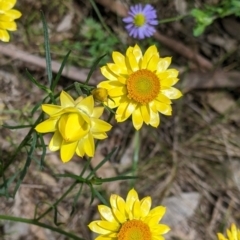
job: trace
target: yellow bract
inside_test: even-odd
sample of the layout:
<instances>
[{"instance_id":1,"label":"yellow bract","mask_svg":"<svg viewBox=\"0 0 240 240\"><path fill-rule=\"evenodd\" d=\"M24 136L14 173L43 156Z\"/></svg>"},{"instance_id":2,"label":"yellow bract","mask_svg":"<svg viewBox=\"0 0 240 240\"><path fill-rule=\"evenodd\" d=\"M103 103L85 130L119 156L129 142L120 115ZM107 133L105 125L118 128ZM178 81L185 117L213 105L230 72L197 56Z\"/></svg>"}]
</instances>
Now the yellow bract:
<instances>
[{"instance_id":1,"label":"yellow bract","mask_svg":"<svg viewBox=\"0 0 240 240\"><path fill-rule=\"evenodd\" d=\"M92 157L95 152L94 138L99 139L103 139L107 137L106 132L110 130L112 126L99 118L102 114L104 109L103 107L94 107L94 101L92 95L85 98L80 97L74 101L72 97L66 92L62 91L60 97L61 106L49 104L42 104L42 110L49 115L49 118L35 127L36 131L41 133L54 132L54 134L50 142L49 147L50 151L56 151L60 149L61 158L63 162L68 162L73 157L74 153L82 157L85 155Z\"/></svg>"},{"instance_id":2,"label":"yellow bract","mask_svg":"<svg viewBox=\"0 0 240 240\"><path fill-rule=\"evenodd\" d=\"M100 234L95 240L130 240L163 240L164 238L162 235L168 232L171 229L166 225L158 223L162 218L165 213L166 209L165 207L161 206L156 207L151 210L151 197L146 197L141 200L139 200L137 192L133 189L129 191L127 196L126 201L118 195L111 195L110 199L110 203L111 207L103 205L99 205L98 208L101 218L101 220L94 221L89 224L89 228L94 232Z\"/></svg>"},{"instance_id":3,"label":"yellow bract","mask_svg":"<svg viewBox=\"0 0 240 240\"><path fill-rule=\"evenodd\" d=\"M224 235L220 233L216 234L218 235L218 239L221 240L240 240L240 230L236 228L236 226L237 225L233 224L231 225L231 229L227 229L227 234L228 238L224 237Z\"/></svg>"},{"instance_id":4,"label":"yellow bract","mask_svg":"<svg viewBox=\"0 0 240 240\"><path fill-rule=\"evenodd\" d=\"M4 42L9 42L10 37L8 31L15 31L17 28L17 26L14 20L20 18L22 14L18 10L12 9L16 3L16 0L0 0L0 40Z\"/></svg>"},{"instance_id":5,"label":"yellow bract","mask_svg":"<svg viewBox=\"0 0 240 240\"><path fill-rule=\"evenodd\" d=\"M171 87L178 82L178 71L175 69L168 69L172 59L169 57L161 58L157 50L156 46L153 45L148 48L144 54L142 52L138 45L133 46L135 47L129 47L126 52L126 56L125 56L118 52L113 52L112 56L114 63L109 63L101 68L102 73L107 80L98 84L98 88L105 88L108 92L108 98L104 103L111 108L117 108L115 117L118 122L122 122L132 116L133 126L138 130L142 127L143 123L156 127L160 124L159 112L165 115L172 115L171 99L181 98L182 94L178 89Z\"/></svg>"}]
</instances>

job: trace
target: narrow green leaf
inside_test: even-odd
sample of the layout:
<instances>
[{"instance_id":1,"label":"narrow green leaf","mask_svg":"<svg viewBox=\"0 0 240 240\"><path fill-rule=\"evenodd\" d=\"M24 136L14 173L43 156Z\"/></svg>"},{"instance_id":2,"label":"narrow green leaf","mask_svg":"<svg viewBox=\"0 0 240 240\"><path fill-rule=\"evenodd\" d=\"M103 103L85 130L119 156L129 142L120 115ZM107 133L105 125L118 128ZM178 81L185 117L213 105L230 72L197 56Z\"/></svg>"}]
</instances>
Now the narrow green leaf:
<instances>
[{"instance_id":1,"label":"narrow green leaf","mask_svg":"<svg viewBox=\"0 0 240 240\"><path fill-rule=\"evenodd\" d=\"M44 38L44 44L45 50L46 64L47 72L49 87L52 85L52 71L51 62L50 47L48 31L48 29L45 17L43 11L39 11L41 12L42 24L43 24Z\"/></svg>"},{"instance_id":2,"label":"narrow green leaf","mask_svg":"<svg viewBox=\"0 0 240 240\"><path fill-rule=\"evenodd\" d=\"M32 135L33 136L30 150L29 150L26 162L23 169L20 174L20 176L18 182L17 182L13 192L13 196L15 197L15 195L26 174L29 167L31 163L32 157L32 155L35 149L37 141L37 137L38 137L35 131Z\"/></svg>"},{"instance_id":3,"label":"narrow green leaf","mask_svg":"<svg viewBox=\"0 0 240 240\"><path fill-rule=\"evenodd\" d=\"M29 73L27 69L26 68L26 73L30 81L32 82L41 89L48 93L50 92L50 89L49 89L45 86L41 84Z\"/></svg>"},{"instance_id":4,"label":"narrow green leaf","mask_svg":"<svg viewBox=\"0 0 240 240\"><path fill-rule=\"evenodd\" d=\"M109 204L108 203L100 193L101 192L99 192L94 188L92 188L92 190L94 193L94 195L98 197L98 198L104 205L109 206Z\"/></svg>"},{"instance_id":5,"label":"narrow green leaf","mask_svg":"<svg viewBox=\"0 0 240 240\"><path fill-rule=\"evenodd\" d=\"M71 52L71 49L64 58L59 70L56 77L55 77L54 81L52 81L51 89L52 91L53 92L60 78L65 65L66 65L67 60Z\"/></svg>"},{"instance_id":6,"label":"narrow green leaf","mask_svg":"<svg viewBox=\"0 0 240 240\"><path fill-rule=\"evenodd\" d=\"M87 85L93 73L98 66L99 63L102 59L103 58L107 55L105 53L104 55L98 58L94 61L93 65L90 70L86 80L85 83Z\"/></svg>"},{"instance_id":7,"label":"narrow green leaf","mask_svg":"<svg viewBox=\"0 0 240 240\"><path fill-rule=\"evenodd\" d=\"M4 125L3 123L2 127L9 129L16 129L29 128L33 126L31 125L22 125L14 126Z\"/></svg>"},{"instance_id":8,"label":"narrow green leaf","mask_svg":"<svg viewBox=\"0 0 240 240\"><path fill-rule=\"evenodd\" d=\"M87 177L87 179L91 178L96 172L100 167L104 165L104 163L108 161L116 150L118 148L114 148L100 163L95 167Z\"/></svg>"}]
</instances>

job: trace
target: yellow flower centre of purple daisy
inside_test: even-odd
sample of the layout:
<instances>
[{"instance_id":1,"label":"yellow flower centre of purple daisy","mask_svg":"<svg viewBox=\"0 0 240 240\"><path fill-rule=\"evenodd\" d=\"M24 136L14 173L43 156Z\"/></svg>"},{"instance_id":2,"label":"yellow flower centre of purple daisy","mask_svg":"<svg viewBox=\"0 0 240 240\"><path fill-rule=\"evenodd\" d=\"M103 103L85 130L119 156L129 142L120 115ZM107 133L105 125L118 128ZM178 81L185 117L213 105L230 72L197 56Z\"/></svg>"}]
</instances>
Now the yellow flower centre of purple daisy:
<instances>
[{"instance_id":1,"label":"yellow flower centre of purple daisy","mask_svg":"<svg viewBox=\"0 0 240 240\"><path fill-rule=\"evenodd\" d=\"M149 70L145 69L141 69L133 73L128 77L126 87L127 85L128 97L130 99L132 99L138 103L145 104L149 103L157 97L160 91L160 81L158 77L154 73Z\"/></svg>"},{"instance_id":2,"label":"yellow flower centre of purple daisy","mask_svg":"<svg viewBox=\"0 0 240 240\"><path fill-rule=\"evenodd\" d=\"M134 22L135 26L140 27L144 25L146 21L145 15L141 13L137 14L134 16Z\"/></svg>"},{"instance_id":3,"label":"yellow flower centre of purple daisy","mask_svg":"<svg viewBox=\"0 0 240 240\"><path fill-rule=\"evenodd\" d=\"M120 240L150 240L151 238L151 234L149 226L145 223L139 220L132 220L125 222L122 226L117 236L117 239Z\"/></svg>"}]
</instances>

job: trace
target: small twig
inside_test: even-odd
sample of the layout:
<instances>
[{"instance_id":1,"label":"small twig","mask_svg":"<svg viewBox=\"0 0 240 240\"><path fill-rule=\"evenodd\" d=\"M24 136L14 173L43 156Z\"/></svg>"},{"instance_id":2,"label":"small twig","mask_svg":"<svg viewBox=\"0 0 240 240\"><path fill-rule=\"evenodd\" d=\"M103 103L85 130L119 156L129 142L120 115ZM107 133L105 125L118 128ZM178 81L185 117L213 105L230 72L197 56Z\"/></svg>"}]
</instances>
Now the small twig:
<instances>
[{"instance_id":1,"label":"small twig","mask_svg":"<svg viewBox=\"0 0 240 240\"><path fill-rule=\"evenodd\" d=\"M46 69L46 62L45 58L33 55L30 53L19 49L15 46L11 44L1 44L0 42L0 53L11 58L12 59L17 59L22 61L23 62L40 67L44 69ZM62 75L63 76L76 81L83 82L86 80L88 75L89 69L80 69L76 67L70 66L65 66L63 70ZM52 60L52 70L55 74L59 71L61 64L59 62ZM98 83L95 79L94 84ZM93 84L93 82L90 83Z\"/></svg>"}]
</instances>

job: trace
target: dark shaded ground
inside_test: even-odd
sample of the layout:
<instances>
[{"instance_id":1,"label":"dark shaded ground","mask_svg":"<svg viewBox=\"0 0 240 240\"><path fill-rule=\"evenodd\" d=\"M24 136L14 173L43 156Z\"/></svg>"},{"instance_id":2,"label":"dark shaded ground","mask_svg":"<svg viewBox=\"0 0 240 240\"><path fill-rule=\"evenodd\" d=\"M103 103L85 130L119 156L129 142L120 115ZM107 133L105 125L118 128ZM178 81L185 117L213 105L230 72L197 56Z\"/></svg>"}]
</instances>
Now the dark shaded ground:
<instances>
[{"instance_id":1,"label":"dark shaded ground","mask_svg":"<svg viewBox=\"0 0 240 240\"><path fill-rule=\"evenodd\" d=\"M174 102L172 117L162 117L160 128L154 129L145 126L140 133L141 145L140 157L136 169L132 169L132 163L135 146L134 138L135 134L130 121L120 124L112 122L114 126L107 140L101 142L92 163L93 168L108 153L115 147L120 147L108 163L98 171L98 177L109 177L125 173L135 173L140 177L134 184L141 197L148 195L152 197L154 206L161 204L167 205L172 217L165 218L165 222L171 226L172 230L165 238L170 239L216 239L216 232L223 231L233 222L239 225L240 219L239 212L240 198L239 187L240 183L239 94L239 61L240 21L233 16L215 21L200 37L196 38L192 36L193 18L187 17L180 21L158 25L158 29L161 34L189 48L193 55L199 54L212 65L212 69L205 69L193 59L187 58L182 47L177 53L174 49L153 38L140 43L145 48L150 44L157 44L162 56L173 56L173 67L179 69L181 81L178 86L184 93L183 99ZM113 34L108 35L89 1L47 1L19 0L16 8L22 11L23 15L18 22L18 30L12 34L11 43L19 50L26 52L26 56L35 55L44 58L43 33L40 14L40 10L44 11L49 27L52 58L60 62L69 50L73 50L67 64L78 68L79 81L85 81L84 77L95 58L113 50L125 51L126 46L135 44L135 40L128 38L120 18L116 14L121 8L114 8L114 0L111 11L103 5L104 1L97 1L97 6L104 22ZM40 149L33 159L15 199L1 197L0 206L0 213L17 216L32 218L36 204L40 203L39 214L49 207L46 202L51 204L60 197L72 181L68 179L56 178L53 174L66 173L80 174L85 162L77 157L67 164L62 164L57 154L48 152L45 161L45 167L41 170L39 166ZM27 78L25 70L27 67L32 75L43 84L47 82L46 72L37 61L34 65L10 55L0 57L0 121L10 125L25 124L32 124L31 111L35 104L43 98L44 93L33 85ZM88 187L84 186L83 193L77 203L75 213L70 217L73 200L78 190L77 188L62 201L58 208L61 215L58 220L64 229L77 233L85 239L93 239L86 226L93 219L97 218L96 210L99 200L95 199L89 208L90 192ZM0 239L67 239L57 234L37 227L0 221ZM26 134L28 130L11 130L0 127L1 161L6 164L10 157ZM155 1L150 1L157 9L162 19L184 14L184 3L187 11L193 7L203 7L203 1ZM131 186L130 182L124 181L103 185L102 194L107 197L112 193L119 193L124 197ZM26 159L26 152L18 154L4 176L11 176L24 166ZM73 83L72 78L61 77L58 89L59 90ZM95 84L102 78L97 71L90 80L90 84ZM52 224L54 217L52 212L43 219L45 223ZM123 44L116 44L116 37L120 39ZM109 55L100 64L110 61ZM204 1L215 5L218 1ZM15 186L14 181L10 188L12 192ZM131 3L124 1L125 7ZM217 73L217 80L212 76Z\"/></svg>"}]
</instances>

